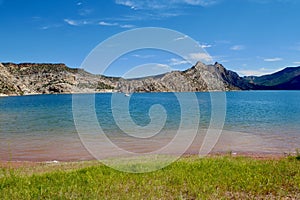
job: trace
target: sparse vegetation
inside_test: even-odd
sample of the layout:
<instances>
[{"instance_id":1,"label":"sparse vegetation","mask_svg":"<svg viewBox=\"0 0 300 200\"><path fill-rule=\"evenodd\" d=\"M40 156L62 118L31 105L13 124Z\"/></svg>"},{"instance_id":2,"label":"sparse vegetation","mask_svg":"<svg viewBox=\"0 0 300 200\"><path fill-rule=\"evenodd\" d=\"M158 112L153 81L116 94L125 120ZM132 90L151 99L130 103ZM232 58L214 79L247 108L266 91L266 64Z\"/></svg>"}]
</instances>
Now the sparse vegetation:
<instances>
[{"instance_id":1,"label":"sparse vegetation","mask_svg":"<svg viewBox=\"0 0 300 200\"><path fill-rule=\"evenodd\" d=\"M44 63L39 63L41 64L35 63L22 63L18 64L10 63L2 63L12 74L17 75L22 75L39 74L43 74L43 73L47 74L51 73L55 74L63 72L67 72L76 73L78 72L78 69L74 68L70 68L65 65L66 64L60 63L56 64Z\"/></svg>"},{"instance_id":2,"label":"sparse vegetation","mask_svg":"<svg viewBox=\"0 0 300 200\"><path fill-rule=\"evenodd\" d=\"M300 174L299 161L295 159L279 159L259 160L250 158L223 156L219 157L200 159L196 157L183 158L163 169L151 173L139 174L131 174L117 171L95 162L56 164L38 166L19 169L12 169L4 168L0 169L0 199L46 199L50 198L59 199L72 199L76 198L85 199L266 199L279 199L283 198L294 199L300 199Z\"/></svg>"},{"instance_id":3,"label":"sparse vegetation","mask_svg":"<svg viewBox=\"0 0 300 200\"><path fill-rule=\"evenodd\" d=\"M114 89L114 87L110 85L108 85L102 82L98 82L97 88L95 88L99 90L104 89Z\"/></svg>"},{"instance_id":4,"label":"sparse vegetation","mask_svg":"<svg viewBox=\"0 0 300 200\"><path fill-rule=\"evenodd\" d=\"M296 149L296 159L299 160L300 160L300 153L299 149Z\"/></svg>"}]
</instances>

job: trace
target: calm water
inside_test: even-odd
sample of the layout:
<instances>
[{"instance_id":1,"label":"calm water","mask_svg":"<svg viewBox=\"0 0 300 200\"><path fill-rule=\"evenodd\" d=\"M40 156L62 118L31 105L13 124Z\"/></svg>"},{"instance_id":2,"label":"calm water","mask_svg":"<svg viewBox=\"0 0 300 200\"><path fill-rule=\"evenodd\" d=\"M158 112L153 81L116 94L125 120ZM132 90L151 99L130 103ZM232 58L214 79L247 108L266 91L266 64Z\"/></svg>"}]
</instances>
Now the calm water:
<instances>
[{"instance_id":1,"label":"calm water","mask_svg":"<svg viewBox=\"0 0 300 200\"><path fill-rule=\"evenodd\" d=\"M72 95L41 95L37 96L8 97L0 98L0 160L84 160L92 158L81 143L74 124L72 109ZM218 152L232 151L270 153L294 152L296 148L300 148L300 91L245 91L241 92L226 92L227 110L223 133L213 151ZM136 129L136 124L142 127L150 124L149 109L154 105L159 104L165 108L166 120L162 125L158 134L171 136L179 128L181 116L180 103L173 93L146 93L144 94L134 94L130 97L129 110L131 118L135 124L127 127L127 131ZM117 105L112 105L111 100L112 94L95 94L95 109L99 123L108 137L117 144L130 151L147 151L142 145L143 139L138 140L139 145L123 139L124 133L115 122L112 111L119 109ZM187 153L197 153L201 145L201 135L208 127L211 115L210 93L196 93L200 110L199 135ZM165 143L154 143L150 145L154 148L162 147ZM189 115L190 126L193 126L195 115ZM162 114L153 112L154 118L160 119ZM90 95L76 95L80 98L90 98ZM121 94L116 94L118 98L128 98ZM86 132L93 131L86 127ZM185 100L189 101L188 94ZM171 140L166 137L166 142ZM157 126L161 126L159 122Z\"/></svg>"}]
</instances>

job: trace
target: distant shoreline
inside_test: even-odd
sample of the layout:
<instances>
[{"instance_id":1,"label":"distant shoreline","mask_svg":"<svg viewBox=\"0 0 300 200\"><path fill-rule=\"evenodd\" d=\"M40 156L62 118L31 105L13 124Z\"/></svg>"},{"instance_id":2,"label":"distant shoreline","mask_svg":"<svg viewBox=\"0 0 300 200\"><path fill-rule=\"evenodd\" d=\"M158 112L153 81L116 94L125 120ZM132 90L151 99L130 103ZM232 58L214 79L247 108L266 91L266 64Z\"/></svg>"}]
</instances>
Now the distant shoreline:
<instances>
[{"instance_id":1,"label":"distant shoreline","mask_svg":"<svg viewBox=\"0 0 300 200\"><path fill-rule=\"evenodd\" d=\"M280 153L280 152L276 153L272 152L273 153L267 152L242 152L236 151L228 152L225 151L221 152L212 152L202 158L206 158L225 157L227 156L232 157L242 157L249 158L257 160L275 160L287 158L291 156L297 156L297 152L290 152L288 153L284 152ZM16 168L24 166L33 166L43 164L48 164L69 163L74 163L95 162L100 162L101 164L101 160L98 160L94 158L90 158L92 159L78 160L74 159L70 160L65 159L61 160L28 160L1 160L0 158L0 167L11 167ZM197 153L186 152L179 159L181 158L196 157L200 158ZM117 157L113 159L118 159Z\"/></svg>"},{"instance_id":2,"label":"distant shoreline","mask_svg":"<svg viewBox=\"0 0 300 200\"><path fill-rule=\"evenodd\" d=\"M231 92L247 92L251 91L256 92L274 92L278 91L287 92L300 91L300 90L238 90L222 91L215 90L211 91L200 91L194 92L196 91L178 92L165 91L157 92L134 92L129 94L135 94L133 93L140 94L159 93L203 93L220 92L226 92L224 93ZM11 95L1 94L0 92L0 97L13 97L32 96L51 95L83 95L102 94L113 94L117 93L122 94L126 94L120 91L116 92L107 91L109 92L104 92L100 91L102 92L86 92L68 93L53 93L47 94L37 93L18 95Z\"/></svg>"}]
</instances>

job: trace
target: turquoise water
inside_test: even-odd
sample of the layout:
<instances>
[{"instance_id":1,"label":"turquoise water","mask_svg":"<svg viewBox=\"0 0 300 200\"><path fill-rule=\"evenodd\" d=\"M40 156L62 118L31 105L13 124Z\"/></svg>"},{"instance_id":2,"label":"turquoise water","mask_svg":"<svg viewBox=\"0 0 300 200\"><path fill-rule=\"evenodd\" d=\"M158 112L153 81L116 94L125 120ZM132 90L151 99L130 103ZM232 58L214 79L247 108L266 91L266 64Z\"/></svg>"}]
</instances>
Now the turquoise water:
<instances>
[{"instance_id":1,"label":"turquoise water","mask_svg":"<svg viewBox=\"0 0 300 200\"><path fill-rule=\"evenodd\" d=\"M0 160L83 160L92 158L85 149L81 143L74 124L72 109L72 95L38 95L34 96L10 97L0 98ZM226 151L230 150L245 151L271 152L276 153L291 152L300 147L300 91L244 91L242 92L226 92L226 117L224 127L224 133L215 149L217 151ZM149 110L153 105L160 104L165 110L166 120L160 130L159 134L174 132L179 128L181 117L180 103L173 93L141 93L131 95L129 103L129 113L135 124L142 127L150 124ZM111 100L112 94L95 94L95 110L102 129L109 137L124 135L123 131L119 128L114 119L112 109L118 109L116 105L112 105ZM210 93L196 93L200 110L200 119L199 126L200 130L204 130L208 127L211 115ZM190 151L197 153L198 144ZM195 116L188 116L192 125ZM94 97L90 95L78 95L84 98ZM154 117L160 118L161 113L154 113ZM120 94L113 94L123 98L130 98ZM86 131L91 131L87 126ZM135 126L127 128L134 129ZM189 101L188 94L186 101ZM249 136L253 140L248 140Z\"/></svg>"}]
</instances>

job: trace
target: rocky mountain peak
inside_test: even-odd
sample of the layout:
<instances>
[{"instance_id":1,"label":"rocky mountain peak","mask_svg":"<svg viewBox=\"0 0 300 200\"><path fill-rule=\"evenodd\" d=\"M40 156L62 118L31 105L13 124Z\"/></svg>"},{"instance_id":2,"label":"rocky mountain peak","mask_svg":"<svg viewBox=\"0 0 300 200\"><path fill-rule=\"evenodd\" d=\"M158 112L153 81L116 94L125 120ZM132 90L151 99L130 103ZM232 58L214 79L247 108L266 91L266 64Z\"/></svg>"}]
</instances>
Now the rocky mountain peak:
<instances>
[{"instance_id":1,"label":"rocky mountain peak","mask_svg":"<svg viewBox=\"0 0 300 200\"><path fill-rule=\"evenodd\" d=\"M198 70L206 69L207 67L208 66L203 63L199 61L195 64L194 68Z\"/></svg>"}]
</instances>

